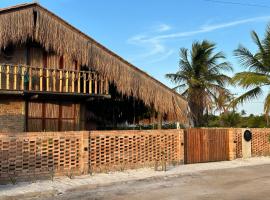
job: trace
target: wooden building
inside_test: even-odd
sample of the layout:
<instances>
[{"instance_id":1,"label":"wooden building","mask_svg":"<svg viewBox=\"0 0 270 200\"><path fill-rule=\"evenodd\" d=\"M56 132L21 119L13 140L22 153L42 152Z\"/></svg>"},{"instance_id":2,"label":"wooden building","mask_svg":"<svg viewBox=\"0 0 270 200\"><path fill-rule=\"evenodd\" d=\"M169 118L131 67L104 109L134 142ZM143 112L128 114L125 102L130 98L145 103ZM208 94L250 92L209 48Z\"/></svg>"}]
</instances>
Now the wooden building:
<instances>
[{"instance_id":1,"label":"wooden building","mask_svg":"<svg viewBox=\"0 0 270 200\"><path fill-rule=\"evenodd\" d=\"M163 119L169 121L180 122L184 124L188 124L187 109L187 103L184 98L147 74L123 59L96 41L72 26L51 12L36 3L31 3L0 9L0 131L12 132L29 131L65 131L95 129L106 124L150 122Z\"/></svg>"}]
</instances>

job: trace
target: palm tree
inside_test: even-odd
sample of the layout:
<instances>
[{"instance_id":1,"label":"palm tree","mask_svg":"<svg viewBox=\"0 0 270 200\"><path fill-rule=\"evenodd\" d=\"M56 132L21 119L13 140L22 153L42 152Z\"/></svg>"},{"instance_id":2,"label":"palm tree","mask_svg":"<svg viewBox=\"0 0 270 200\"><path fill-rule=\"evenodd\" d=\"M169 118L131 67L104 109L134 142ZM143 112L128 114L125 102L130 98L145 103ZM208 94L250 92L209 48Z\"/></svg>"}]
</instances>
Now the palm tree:
<instances>
[{"instance_id":1,"label":"palm tree","mask_svg":"<svg viewBox=\"0 0 270 200\"><path fill-rule=\"evenodd\" d=\"M236 74L233 78L233 83L236 83L246 89L248 89L248 91L236 98L233 104L243 103L247 100L250 100L258 97L263 94L263 88L266 86L270 86L270 26L267 26L265 37L261 41L256 32L252 30L251 34L252 38L258 49L254 54L245 47L241 45L234 51L235 56L239 59L241 65L247 69L248 71L241 72ZM270 109L270 94L269 92L264 100L264 112L268 122L268 118Z\"/></svg>"},{"instance_id":2,"label":"palm tree","mask_svg":"<svg viewBox=\"0 0 270 200\"><path fill-rule=\"evenodd\" d=\"M201 42L195 42L192 44L192 48L190 52L185 48L181 48L180 52L180 56L179 69L176 73L166 74L166 77L172 81L176 85L175 90L180 92L182 95L186 97L188 102L192 119L195 126L202 126L207 123L203 119L204 114L208 112L208 108L213 102L217 100L218 95L223 92L228 92L225 86L231 79L226 75L221 72L227 70L233 70L228 62L224 61L225 57L222 52L214 53L216 46L215 44L205 40Z\"/></svg>"}]
</instances>

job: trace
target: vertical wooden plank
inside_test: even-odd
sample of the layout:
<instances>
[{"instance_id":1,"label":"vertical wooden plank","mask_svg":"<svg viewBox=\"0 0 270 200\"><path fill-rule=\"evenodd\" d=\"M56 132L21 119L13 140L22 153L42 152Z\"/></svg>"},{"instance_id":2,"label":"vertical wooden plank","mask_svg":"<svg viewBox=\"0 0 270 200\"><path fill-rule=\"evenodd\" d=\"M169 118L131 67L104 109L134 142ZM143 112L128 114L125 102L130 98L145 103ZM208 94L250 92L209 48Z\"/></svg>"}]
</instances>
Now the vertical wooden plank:
<instances>
[{"instance_id":1,"label":"vertical wooden plank","mask_svg":"<svg viewBox=\"0 0 270 200\"><path fill-rule=\"evenodd\" d=\"M108 95L109 93L109 82L107 78L106 78L105 82L106 86L105 85L106 90L105 94Z\"/></svg>"},{"instance_id":2,"label":"vertical wooden plank","mask_svg":"<svg viewBox=\"0 0 270 200\"><path fill-rule=\"evenodd\" d=\"M16 90L17 90L17 79L18 69L16 65L14 67L14 80L13 89Z\"/></svg>"},{"instance_id":3,"label":"vertical wooden plank","mask_svg":"<svg viewBox=\"0 0 270 200\"><path fill-rule=\"evenodd\" d=\"M101 77L100 84L100 94L103 94L103 84L104 86L103 82L104 84L104 79L102 78Z\"/></svg>"},{"instance_id":4,"label":"vertical wooden plank","mask_svg":"<svg viewBox=\"0 0 270 200\"><path fill-rule=\"evenodd\" d=\"M10 67L8 64L6 67L6 89L9 90L10 88L9 79L10 81Z\"/></svg>"}]
</instances>

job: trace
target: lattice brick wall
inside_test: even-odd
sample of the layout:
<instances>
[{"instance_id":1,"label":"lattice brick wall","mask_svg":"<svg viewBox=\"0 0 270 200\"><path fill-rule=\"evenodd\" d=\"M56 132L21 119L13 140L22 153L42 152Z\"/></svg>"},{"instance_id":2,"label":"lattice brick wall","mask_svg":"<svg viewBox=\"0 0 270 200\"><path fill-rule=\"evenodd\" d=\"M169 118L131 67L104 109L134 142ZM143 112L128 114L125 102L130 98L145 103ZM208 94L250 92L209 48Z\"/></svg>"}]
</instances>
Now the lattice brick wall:
<instances>
[{"instance_id":1,"label":"lattice brick wall","mask_svg":"<svg viewBox=\"0 0 270 200\"><path fill-rule=\"evenodd\" d=\"M236 158L242 158L242 129L240 128L236 128L234 129L233 129L235 136L234 140L236 144L235 143L236 148L235 152L236 156Z\"/></svg>"},{"instance_id":2,"label":"lattice brick wall","mask_svg":"<svg viewBox=\"0 0 270 200\"><path fill-rule=\"evenodd\" d=\"M161 161L165 158L166 162L172 162L179 163L183 158L183 148L181 144L183 140L183 130L153 130L149 131L95 131L90 133L90 151L89 158L91 170L97 172L102 171L119 170L129 168L134 168L144 166L153 166L157 161Z\"/></svg>"},{"instance_id":3,"label":"lattice brick wall","mask_svg":"<svg viewBox=\"0 0 270 200\"><path fill-rule=\"evenodd\" d=\"M253 136L251 146L252 152L252 156L259 156L270 155L270 144L269 140L270 134L270 129L264 128L265 129L259 128L261 129L257 128L258 129L251 129L252 135Z\"/></svg>"},{"instance_id":4,"label":"lattice brick wall","mask_svg":"<svg viewBox=\"0 0 270 200\"><path fill-rule=\"evenodd\" d=\"M60 174L70 173L71 171L75 173L80 170L82 161L81 157L82 153L82 138L83 134L80 132L66 132L52 133L48 132L46 133L41 132L37 133L28 133L6 134L0 134L0 180L8 179L12 176L17 178L37 175L38 176L49 173Z\"/></svg>"}]
</instances>

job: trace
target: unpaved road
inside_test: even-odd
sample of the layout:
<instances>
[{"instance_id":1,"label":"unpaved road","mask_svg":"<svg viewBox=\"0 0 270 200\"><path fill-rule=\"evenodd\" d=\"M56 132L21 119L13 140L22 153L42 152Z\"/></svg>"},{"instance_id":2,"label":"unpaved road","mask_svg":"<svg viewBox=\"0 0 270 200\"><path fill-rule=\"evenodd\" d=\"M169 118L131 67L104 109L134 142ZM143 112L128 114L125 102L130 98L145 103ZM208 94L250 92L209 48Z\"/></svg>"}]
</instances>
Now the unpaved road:
<instances>
[{"instance_id":1,"label":"unpaved road","mask_svg":"<svg viewBox=\"0 0 270 200\"><path fill-rule=\"evenodd\" d=\"M88 187L86 186L67 191L66 193L55 196L54 197L40 198L45 200L53 199L60 200L65 199L69 200L73 199L90 200L99 200L103 199L114 200L157 200L161 199L168 200L176 200L180 199L187 200L247 200L270 199L270 165L262 165L258 166L254 166L229 169L207 171L184 175L167 177L157 177L138 181L134 181L100 187Z\"/></svg>"}]
</instances>

